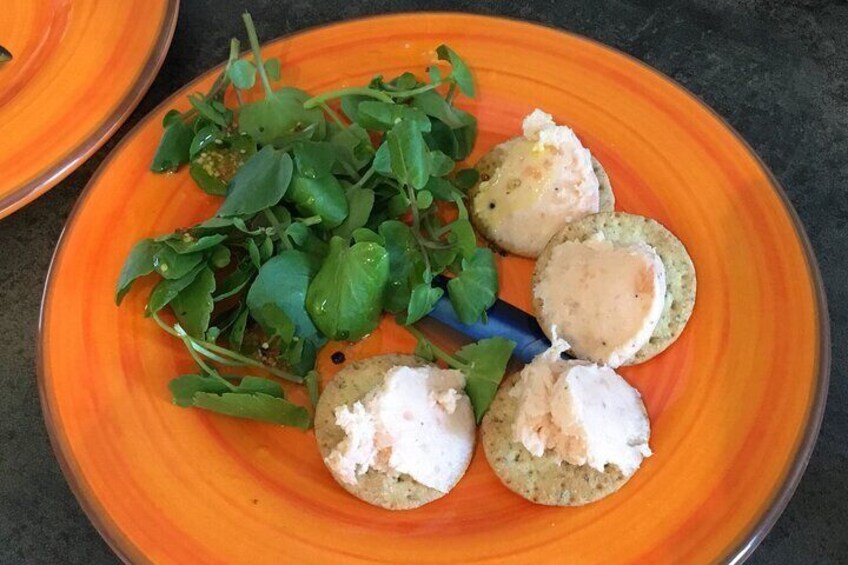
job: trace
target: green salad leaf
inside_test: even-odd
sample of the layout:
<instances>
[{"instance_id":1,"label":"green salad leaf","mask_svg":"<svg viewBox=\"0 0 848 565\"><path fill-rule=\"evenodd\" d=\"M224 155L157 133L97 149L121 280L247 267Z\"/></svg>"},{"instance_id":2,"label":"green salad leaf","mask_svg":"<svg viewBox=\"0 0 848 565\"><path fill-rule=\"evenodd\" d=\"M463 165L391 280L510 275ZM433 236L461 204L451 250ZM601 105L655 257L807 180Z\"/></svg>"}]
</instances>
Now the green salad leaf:
<instances>
[{"instance_id":1,"label":"green salad leaf","mask_svg":"<svg viewBox=\"0 0 848 565\"><path fill-rule=\"evenodd\" d=\"M498 286L497 274L492 251L486 248L478 248L471 260L462 259L462 269L459 275L448 282L448 292L450 300L458 317L462 323L469 325L476 323L485 311L493 305L497 298Z\"/></svg>"},{"instance_id":2,"label":"green salad leaf","mask_svg":"<svg viewBox=\"0 0 848 565\"><path fill-rule=\"evenodd\" d=\"M389 274L389 255L382 246L371 242L356 243L349 247L345 239L335 236L330 241L329 254L309 286L306 297L306 307L313 321L320 331L330 339L354 341L363 337L376 328L383 305L383 293Z\"/></svg>"}]
</instances>

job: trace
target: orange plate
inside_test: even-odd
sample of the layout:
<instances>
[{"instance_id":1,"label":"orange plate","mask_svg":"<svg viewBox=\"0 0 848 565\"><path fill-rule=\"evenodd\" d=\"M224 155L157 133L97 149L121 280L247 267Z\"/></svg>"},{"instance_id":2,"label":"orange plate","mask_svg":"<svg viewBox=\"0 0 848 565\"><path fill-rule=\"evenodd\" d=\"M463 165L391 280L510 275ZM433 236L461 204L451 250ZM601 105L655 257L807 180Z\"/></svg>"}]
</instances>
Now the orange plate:
<instances>
[{"instance_id":1,"label":"orange plate","mask_svg":"<svg viewBox=\"0 0 848 565\"><path fill-rule=\"evenodd\" d=\"M29 203L63 179L101 146L122 123L135 107L153 80L166 54L176 22L179 0L3 0L0 12L0 43L13 54L14 60L0 64L0 122L4 134L0 136L0 219Z\"/></svg>"},{"instance_id":2,"label":"orange plate","mask_svg":"<svg viewBox=\"0 0 848 565\"><path fill-rule=\"evenodd\" d=\"M463 55L476 74L479 96L465 105L479 117L481 133L475 156L519 131L521 117L539 106L571 126L610 172L620 209L653 217L673 230L688 247L699 273L698 301L688 329L669 351L648 363L622 372L643 393L652 422L654 455L619 493L584 508L549 508L532 505L501 486L479 449L465 478L450 495L419 510L395 513L368 506L343 492L322 465L313 434L178 408L170 404L166 382L193 366L180 345L141 315L151 282L134 290L120 310L113 303L113 289L124 258L135 241L210 217L219 201L198 191L186 172L168 176L148 173L166 109L185 105L185 94L209 86L213 72L178 93L128 135L91 182L75 210L56 253L42 309L41 391L47 425L66 475L89 516L115 550L130 561L279 563L284 556L315 563L346 561L529 562L713 561L747 555L776 519L797 484L815 439L823 408L828 370L826 311L815 265L803 232L779 187L746 145L702 103L668 79L624 55L580 37L519 22L474 16L413 14L356 21L306 32L268 44L266 53L281 57L286 81L314 92L366 82L373 74L422 69L434 60L434 47L445 41ZM413 348L410 338L387 320L372 337L347 349L347 359ZM528 308L530 261L506 257L500 264L503 299ZM330 375L325 353L320 367Z\"/></svg>"}]
</instances>

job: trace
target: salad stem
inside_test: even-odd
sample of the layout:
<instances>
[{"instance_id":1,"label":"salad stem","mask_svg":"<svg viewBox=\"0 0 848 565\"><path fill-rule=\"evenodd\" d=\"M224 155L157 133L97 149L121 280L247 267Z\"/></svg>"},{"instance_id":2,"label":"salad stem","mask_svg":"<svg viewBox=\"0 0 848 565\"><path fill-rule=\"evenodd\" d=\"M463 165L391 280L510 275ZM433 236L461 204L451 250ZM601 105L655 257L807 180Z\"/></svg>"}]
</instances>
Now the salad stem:
<instances>
[{"instance_id":1,"label":"salad stem","mask_svg":"<svg viewBox=\"0 0 848 565\"><path fill-rule=\"evenodd\" d=\"M374 168L373 163L366 171L358 181L351 187L352 189L361 188L373 175L376 171L375 166Z\"/></svg>"},{"instance_id":2,"label":"salad stem","mask_svg":"<svg viewBox=\"0 0 848 565\"><path fill-rule=\"evenodd\" d=\"M275 214L270 209L266 208L263 212L266 218L271 225L278 239L286 249L292 249L292 245L280 224Z\"/></svg>"},{"instance_id":3,"label":"salad stem","mask_svg":"<svg viewBox=\"0 0 848 565\"><path fill-rule=\"evenodd\" d=\"M171 327L159 318L158 314L154 313L152 317L162 329L171 335L183 341L191 355L203 369L209 368L208 364L198 360L197 353L201 353L205 350L212 352L236 362L243 366L249 366L264 370L277 377L295 383L302 384L302 379L292 374L267 365L256 360L215 344L195 338L187 334L178 323Z\"/></svg>"},{"instance_id":4,"label":"salad stem","mask_svg":"<svg viewBox=\"0 0 848 565\"><path fill-rule=\"evenodd\" d=\"M454 357L448 354L430 341L424 334L413 325L403 327L419 341L426 343L436 358L445 362L451 367L455 369L467 369L467 365L461 362Z\"/></svg>"},{"instance_id":5,"label":"salad stem","mask_svg":"<svg viewBox=\"0 0 848 565\"><path fill-rule=\"evenodd\" d=\"M343 129L347 129L347 126L341 119L338 113L331 107L325 102L320 105L322 109L337 125Z\"/></svg>"},{"instance_id":6,"label":"salad stem","mask_svg":"<svg viewBox=\"0 0 848 565\"><path fill-rule=\"evenodd\" d=\"M435 89L443 83L441 81L419 87L415 89L412 89L404 91L400 91L390 92L389 95L394 98L405 98L410 97L430 91Z\"/></svg>"},{"instance_id":7,"label":"salad stem","mask_svg":"<svg viewBox=\"0 0 848 565\"><path fill-rule=\"evenodd\" d=\"M319 106L327 101L346 96L355 95L365 96L389 103L393 102L392 97L386 93L367 87L348 87L318 95L305 101L303 105L305 109L311 109Z\"/></svg>"},{"instance_id":8,"label":"salad stem","mask_svg":"<svg viewBox=\"0 0 848 565\"><path fill-rule=\"evenodd\" d=\"M254 62L260 76L265 91L266 97L272 97L273 91L263 63L260 46L253 21L249 12L245 11L242 16L247 32L254 58Z\"/></svg>"}]
</instances>

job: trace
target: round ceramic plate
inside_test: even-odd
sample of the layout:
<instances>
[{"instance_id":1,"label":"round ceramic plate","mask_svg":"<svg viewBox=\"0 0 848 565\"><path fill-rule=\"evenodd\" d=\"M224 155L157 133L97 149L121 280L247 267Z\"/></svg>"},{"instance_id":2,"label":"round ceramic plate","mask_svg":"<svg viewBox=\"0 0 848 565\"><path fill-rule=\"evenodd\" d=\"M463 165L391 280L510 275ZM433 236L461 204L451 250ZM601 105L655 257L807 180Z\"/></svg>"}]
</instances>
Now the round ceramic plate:
<instances>
[{"instance_id":1,"label":"round ceramic plate","mask_svg":"<svg viewBox=\"0 0 848 565\"><path fill-rule=\"evenodd\" d=\"M444 41L459 52L475 71L479 96L464 105L479 118L480 135L474 156L519 132L521 117L539 106L573 128L610 173L620 209L657 218L687 245L699 273L698 301L689 326L676 345L648 363L621 371L643 394L652 422L653 456L618 494L579 509L534 506L501 486L479 448L467 475L450 495L418 510L394 513L366 505L340 489L323 466L312 434L172 406L166 382L193 367L182 346L141 315L151 282L132 292L119 310L112 294L123 260L136 240L194 223L212 214L219 202L197 189L187 174L153 175L148 170L168 107L185 107L185 93L207 88L215 73L206 75L159 108L126 137L95 176L74 211L56 253L43 303L40 374L44 414L60 461L76 495L101 533L121 556L131 561L275 563L287 556L298 563L351 561L492 562L546 562L566 556L571 562L707 562L744 557L761 540L791 496L813 447L823 409L829 364L826 308L813 256L796 217L773 178L739 137L702 103L667 78L620 53L580 37L519 22L473 16L412 14L357 21L309 31L266 45L268 54L281 57L287 82L314 92L366 82L374 74L424 69L435 57L434 48ZM387 318L377 332L357 345L340 346L349 360L389 352L412 352L413 341ZM500 257L501 298L529 310L532 260ZM335 369L327 360L331 344L319 363L324 379Z\"/></svg>"},{"instance_id":2,"label":"round ceramic plate","mask_svg":"<svg viewBox=\"0 0 848 565\"><path fill-rule=\"evenodd\" d=\"M26 0L4 0L0 14L0 44L11 52L14 58L0 65L0 121L5 131L15 134L0 136L0 218L11 213L39 196L63 179L103 144L133 110L153 80L166 54L176 22L179 0L68 0L49 2Z\"/></svg>"}]
</instances>

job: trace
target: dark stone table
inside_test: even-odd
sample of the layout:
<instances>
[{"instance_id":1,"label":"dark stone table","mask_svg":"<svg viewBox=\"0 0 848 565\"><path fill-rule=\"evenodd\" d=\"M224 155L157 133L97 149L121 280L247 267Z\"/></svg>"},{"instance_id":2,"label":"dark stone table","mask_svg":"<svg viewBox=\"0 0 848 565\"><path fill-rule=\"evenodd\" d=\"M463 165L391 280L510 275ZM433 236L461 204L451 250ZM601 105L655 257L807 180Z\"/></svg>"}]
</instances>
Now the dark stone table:
<instances>
[{"instance_id":1,"label":"dark stone table","mask_svg":"<svg viewBox=\"0 0 848 565\"><path fill-rule=\"evenodd\" d=\"M266 39L324 23L377 13L419 10L457 10L501 15L544 23L591 37L635 56L671 76L706 101L739 130L781 181L807 228L819 260L828 294L834 347L829 402L818 444L799 488L780 520L752 558L754 563L835 563L848 561L848 354L845 344L848 331L848 27L848 4L843 1L717 0L654 2L620 0L461 1L385 0L260 0L233 2L226 0L184 0L171 49L160 73L140 105L111 141L83 166L46 195L0 223L0 549L0 562L73 563L113 562L117 560L91 526L69 490L50 449L41 414L35 377L37 325L42 288L54 246L73 203L98 165L135 122L186 82L223 59L228 37L241 32L240 10L248 7L257 22L260 36Z\"/></svg>"}]
</instances>

